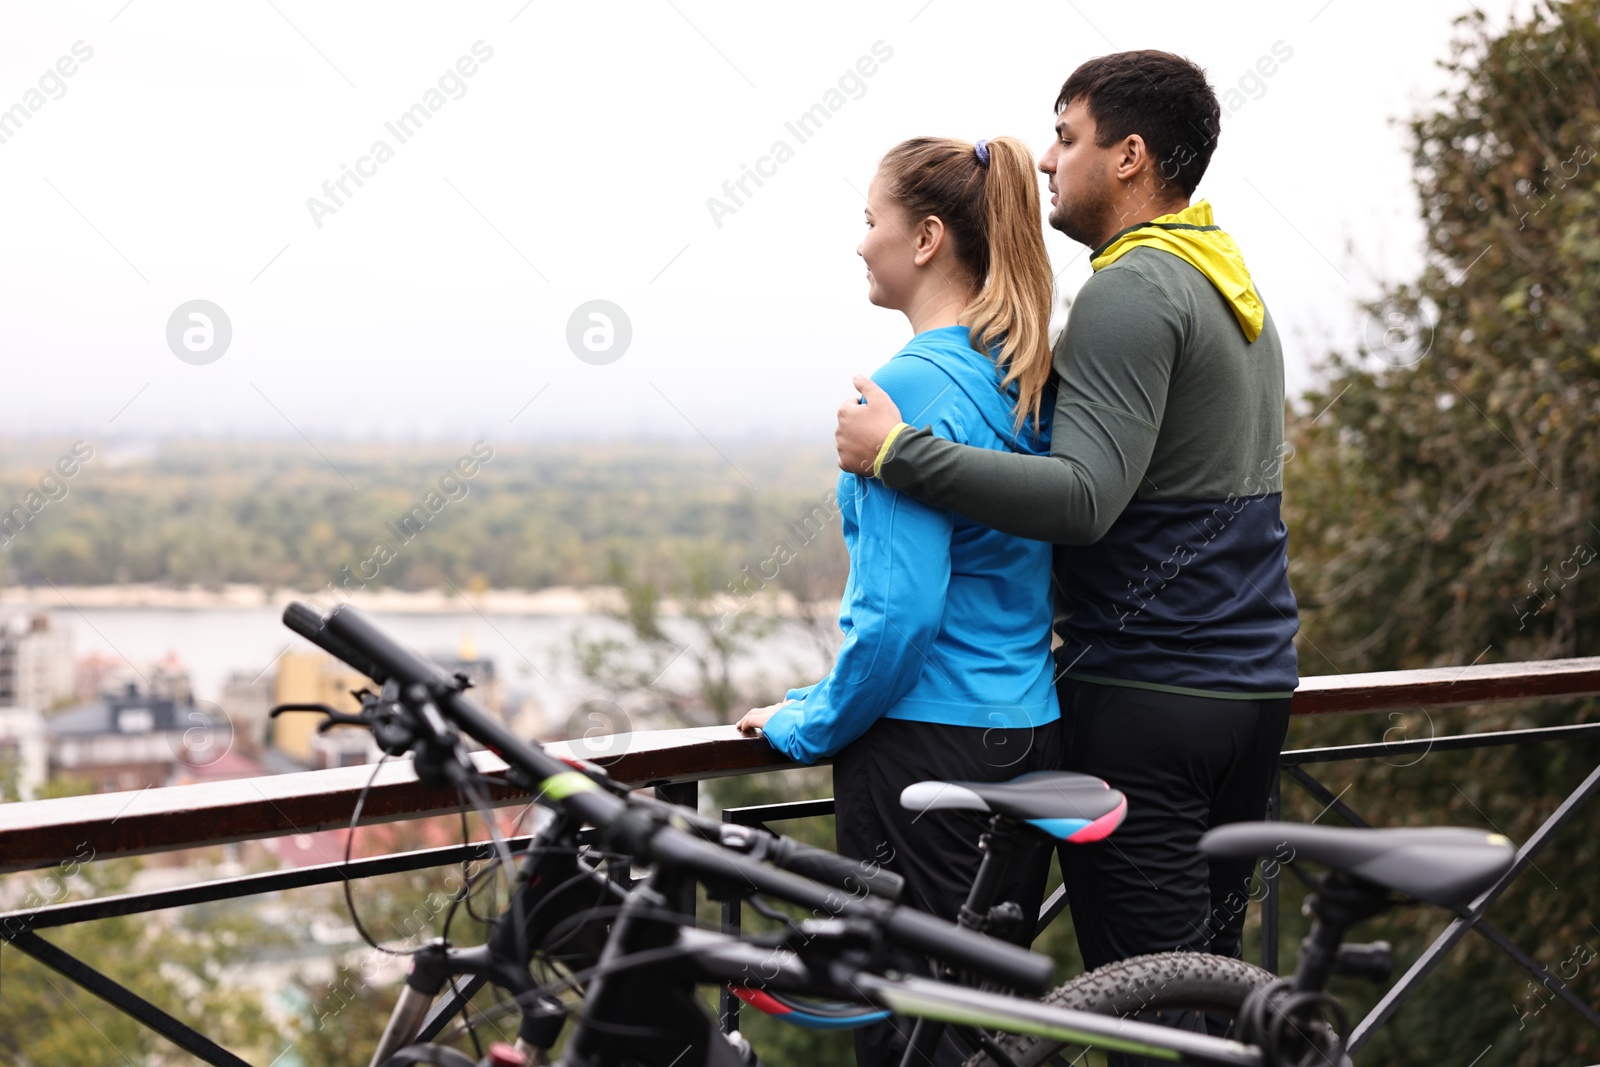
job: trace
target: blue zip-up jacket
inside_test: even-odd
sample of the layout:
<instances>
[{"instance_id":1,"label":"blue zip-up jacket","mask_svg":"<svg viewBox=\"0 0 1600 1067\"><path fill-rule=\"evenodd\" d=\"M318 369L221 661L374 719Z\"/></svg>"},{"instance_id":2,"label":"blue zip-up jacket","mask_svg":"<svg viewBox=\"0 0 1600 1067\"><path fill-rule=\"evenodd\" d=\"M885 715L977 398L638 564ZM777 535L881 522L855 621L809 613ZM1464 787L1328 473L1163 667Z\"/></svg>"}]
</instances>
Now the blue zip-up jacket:
<instances>
[{"instance_id":1,"label":"blue zip-up jacket","mask_svg":"<svg viewBox=\"0 0 1600 1067\"><path fill-rule=\"evenodd\" d=\"M768 742L794 760L811 764L837 753L881 717L984 728L1020 728L1045 724L1059 718L1050 651L1052 549L1049 544L1000 533L853 474L841 474L836 495L851 566L839 616L845 638L831 673L815 685L791 691L763 729ZM1015 388L1002 392L995 362L972 348L967 326L952 326L921 332L872 376L912 423L958 443L1035 455L1046 454L1053 397L1045 397L1043 428L1028 422L1020 433L1013 432Z\"/></svg>"}]
</instances>

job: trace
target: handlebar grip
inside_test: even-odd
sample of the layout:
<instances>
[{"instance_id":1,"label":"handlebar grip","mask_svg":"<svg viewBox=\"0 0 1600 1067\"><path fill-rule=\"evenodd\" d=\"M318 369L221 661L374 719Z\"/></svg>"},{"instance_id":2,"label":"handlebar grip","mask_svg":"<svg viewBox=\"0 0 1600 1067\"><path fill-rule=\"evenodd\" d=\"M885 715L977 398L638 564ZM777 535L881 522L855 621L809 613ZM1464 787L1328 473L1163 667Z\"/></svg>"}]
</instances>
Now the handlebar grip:
<instances>
[{"instance_id":1,"label":"handlebar grip","mask_svg":"<svg viewBox=\"0 0 1600 1067\"><path fill-rule=\"evenodd\" d=\"M323 628L323 619L313 608L299 601L293 601L285 608L282 619L287 627L311 641L317 641Z\"/></svg>"},{"instance_id":2,"label":"handlebar grip","mask_svg":"<svg viewBox=\"0 0 1600 1067\"><path fill-rule=\"evenodd\" d=\"M379 671L382 678L392 677L401 684L449 685L450 677L436 664L396 641L353 606L344 604L333 609L324 620L323 635L356 656L355 660L345 660L353 667L366 673L368 666Z\"/></svg>"},{"instance_id":3,"label":"handlebar grip","mask_svg":"<svg viewBox=\"0 0 1600 1067\"><path fill-rule=\"evenodd\" d=\"M1054 965L1053 959L1013 945L954 925L927 914L900 907L891 912L884 926L886 939L903 948L939 959L963 969L1001 982L1026 994L1041 995L1050 988Z\"/></svg>"},{"instance_id":4,"label":"handlebar grip","mask_svg":"<svg viewBox=\"0 0 1600 1067\"><path fill-rule=\"evenodd\" d=\"M441 667L393 639L356 607L345 603L331 610L322 629L312 640L375 680L393 680L403 688L421 685L438 706L440 714L464 734L487 747L541 783L539 797L545 804L561 807L598 826L608 826L627 809L626 801L603 791L587 777L535 745L530 745L460 690L458 682ZM550 790L552 779L564 783ZM296 612L297 621L305 622L304 615Z\"/></svg>"},{"instance_id":5,"label":"handlebar grip","mask_svg":"<svg viewBox=\"0 0 1600 1067\"><path fill-rule=\"evenodd\" d=\"M813 847L787 837L780 837L768 857L776 864L791 872L813 880L854 892L864 889L868 894L893 903L899 900L905 884L901 876L868 861L850 859L836 853Z\"/></svg>"},{"instance_id":6,"label":"handlebar grip","mask_svg":"<svg viewBox=\"0 0 1600 1067\"><path fill-rule=\"evenodd\" d=\"M287 627L317 646L381 685L388 677L388 673L348 643L332 634L327 627L325 619L314 609L303 603L296 601L290 603L285 609L282 620Z\"/></svg>"}]
</instances>

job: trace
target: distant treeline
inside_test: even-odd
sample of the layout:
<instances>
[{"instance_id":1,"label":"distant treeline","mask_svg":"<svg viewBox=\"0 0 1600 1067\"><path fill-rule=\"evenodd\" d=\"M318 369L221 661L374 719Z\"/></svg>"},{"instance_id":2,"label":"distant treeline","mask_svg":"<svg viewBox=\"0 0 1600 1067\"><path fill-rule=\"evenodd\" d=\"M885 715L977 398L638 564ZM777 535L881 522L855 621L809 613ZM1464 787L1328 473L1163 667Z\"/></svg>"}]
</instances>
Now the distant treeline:
<instances>
[{"instance_id":1,"label":"distant treeline","mask_svg":"<svg viewBox=\"0 0 1600 1067\"><path fill-rule=\"evenodd\" d=\"M819 509L838 528L829 503L836 472L826 443L804 447L766 442L741 444L726 457L704 444L658 442L617 445L347 445L316 450L302 442L187 442L134 452L101 445L84 461L82 443L31 440L0 445L0 506L11 519L0 552L7 584L159 582L213 586L235 581L307 590L353 581L375 588L535 588L605 582L615 558L647 571L687 558L714 559L730 574L771 554L772 546ZM80 459L70 479L59 475L62 454Z\"/></svg>"}]
</instances>

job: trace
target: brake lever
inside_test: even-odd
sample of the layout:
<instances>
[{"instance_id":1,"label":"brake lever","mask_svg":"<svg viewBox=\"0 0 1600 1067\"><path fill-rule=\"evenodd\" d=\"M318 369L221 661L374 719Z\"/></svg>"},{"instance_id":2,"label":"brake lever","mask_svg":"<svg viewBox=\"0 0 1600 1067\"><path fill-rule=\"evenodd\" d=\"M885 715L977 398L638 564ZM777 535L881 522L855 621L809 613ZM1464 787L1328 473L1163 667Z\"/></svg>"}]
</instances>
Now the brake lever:
<instances>
[{"instance_id":1,"label":"brake lever","mask_svg":"<svg viewBox=\"0 0 1600 1067\"><path fill-rule=\"evenodd\" d=\"M323 715L326 719L316 727L319 733L324 733L334 726L341 725L353 725L367 727L371 724L364 714L353 715L339 711L325 704L319 703L288 703L276 706L269 711L269 718L276 718L281 714L295 712L313 712Z\"/></svg>"}]
</instances>

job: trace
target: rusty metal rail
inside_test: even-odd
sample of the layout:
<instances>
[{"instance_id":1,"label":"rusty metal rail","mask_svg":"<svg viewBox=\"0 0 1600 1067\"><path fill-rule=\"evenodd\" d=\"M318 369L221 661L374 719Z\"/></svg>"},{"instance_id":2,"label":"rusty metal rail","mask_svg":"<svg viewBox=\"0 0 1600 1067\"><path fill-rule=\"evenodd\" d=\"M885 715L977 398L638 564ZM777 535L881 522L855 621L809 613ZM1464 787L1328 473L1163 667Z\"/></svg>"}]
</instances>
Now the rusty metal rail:
<instances>
[{"instance_id":1,"label":"rusty metal rail","mask_svg":"<svg viewBox=\"0 0 1600 1067\"><path fill-rule=\"evenodd\" d=\"M138 791L0 805L0 873L35 869L77 859L136 855L347 827L364 790L361 825L460 811L457 793L420 786L408 760L364 766ZM168 890L127 894L0 914L0 942L34 957L208 1064L242 1067L245 1062L204 1034L41 937L38 931L114 915L128 915L451 862L484 849L479 843L217 880ZM1304 679L1293 701L1293 715L1311 716L1583 697L1600 694L1600 658ZM659 798L696 805L700 780L795 767L760 738L743 738L730 726L647 732L548 745L553 755L589 757L626 785L655 788ZM1281 772L1354 826L1366 824L1305 770L1307 765L1396 754L1423 746L1458 749L1558 742L1600 736L1600 722L1289 752L1280 757ZM1551 976L1484 917L1514 874L1462 912L1357 1028L1352 1047L1359 1047L1471 929L1489 938L1538 979ZM1520 850L1517 872L1600 791L1598 767ZM832 813L832 799L723 813L757 821ZM1277 878L1271 878L1263 908L1263 964L1276 970L1278 921ZM424 1028L424 1040L436 1035L476 987L470 985L435 1007ZM491 795L496 805L527 804L528 794L500 786ZM1064 893L1058 889L1038 919L1041 929L1064 908ZM481 770L492 774L506 767L491 751L473 756ZM737 1026L738 1001L723 995L723 1027ZM723 916L724 929L735 934L740 924L737 902ZM1569 996L1580 1015L1600 1027L1600 1015ZM1268 817L1277 818L1281 805L1276 782Z\"/></svg>"},{"instance_id":2,"label":"rusty metal rail","mask_svg":"<svg viewBox=\"0 0 1600 1067\"><path fill-rule=\"evenodd\" d=\"M72 857L85 842L96 858L142 854L347 827L359 793L373 775L372 767L361 766L117 793L0 805L0 873L48 867ZM1600 657L1592 658L1305 678L1294 697L1293 715L1310 716L1580 697L1600 694ZM705 728L642 732L610 739L596 749L614 753L599 760L617 780L639 786L663 786L795 766L760 739L741 737L731 725ZM407 762L395 762L380 769L363 809L362 825L460 811L454 792L420 787ZM502 789L494 801L506 805L527 801L526 795ZM480 768L492 772L505 766L493 754L479 753ZM572 754L566 742L548 746L556 754Z\"/></svg>"}]
</instances>

